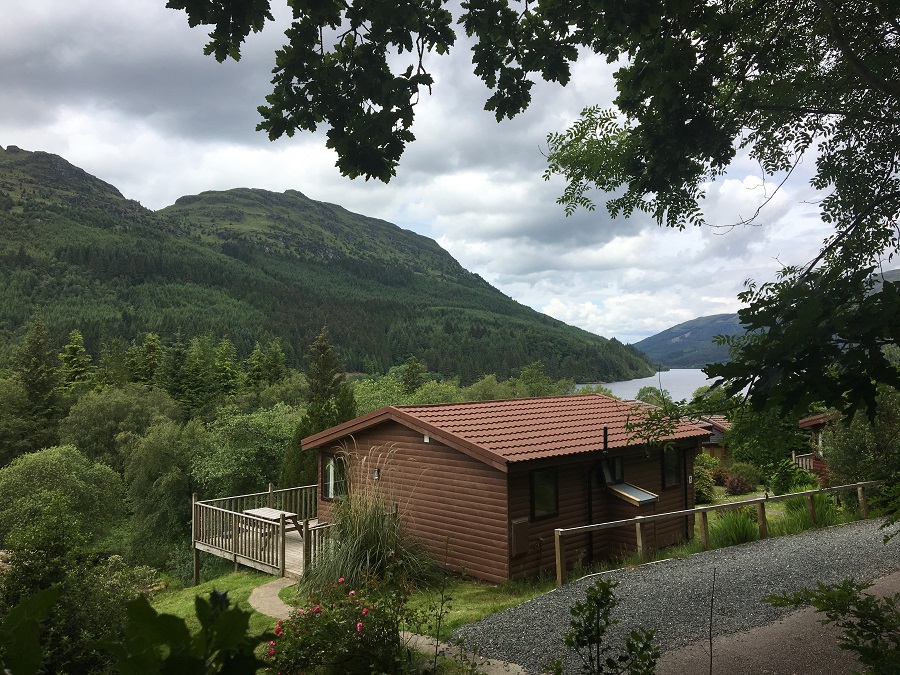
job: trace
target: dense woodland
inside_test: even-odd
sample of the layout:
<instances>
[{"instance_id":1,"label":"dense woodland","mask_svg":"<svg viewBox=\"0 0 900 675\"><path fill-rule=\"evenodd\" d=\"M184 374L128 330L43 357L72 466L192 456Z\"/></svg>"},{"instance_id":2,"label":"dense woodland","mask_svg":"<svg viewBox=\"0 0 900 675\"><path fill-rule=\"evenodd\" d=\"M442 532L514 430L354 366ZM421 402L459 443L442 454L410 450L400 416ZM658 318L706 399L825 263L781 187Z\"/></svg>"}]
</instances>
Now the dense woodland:
<instances>
[{"instance_id":1,"label":"dense woodland","mask_svg":"<svg viewBox=\"0 0 900 675\"><path fill-rule=\"evenodd\" d=\"M247 358L257 344L279 339L288 365L300 366L306 347L326 323L349 371L382 374L413 355L433 371L469 384L492 372L503 379L539 359L551 376L584 382L611 381L652 374L650 360L636 349L561 323L517 303L462 267L435 242L382 221L350 213L338 206L315 202L292 190L282 194L245 189L186 197L156 214L121 196L116 189L51 154L0 149L0 329L0 372L10 365L15 346L36 314L41 314L53 343L62 344L72 329L80 329L86 348L97 354L118 339L128 344L155 333L172 343L209 335L229 338L240 358Z\"/></svg>"}]
</instances>

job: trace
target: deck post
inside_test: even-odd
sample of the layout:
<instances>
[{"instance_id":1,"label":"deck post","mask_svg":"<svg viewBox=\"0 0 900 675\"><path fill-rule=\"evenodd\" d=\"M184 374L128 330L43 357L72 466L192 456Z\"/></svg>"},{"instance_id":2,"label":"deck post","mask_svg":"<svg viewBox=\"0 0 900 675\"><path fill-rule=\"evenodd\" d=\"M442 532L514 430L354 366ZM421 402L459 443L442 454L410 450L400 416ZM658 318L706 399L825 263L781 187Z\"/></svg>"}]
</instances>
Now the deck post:
<instances>
[{"instance_id":1,"label":"deck post","mask_svg":"<svg viewBox=\"0 0 900 675\"><path fill-rule=\"evenodd\" d=\"M197 520L197 493L193 493L192 498L192 543L193 565L193 582L194 586L199 585L199 561L199 550L196 546L198 525Z\"/></svg>"},{"instance_id":2,"label":"deck post","mask_svg":"<svg viewBox=\"0 0 900 675\"><path fill-rule=\"evenodd\" d=\"M237 555L238 539L239 535L238 530L238 512L232 512L232 517L231 530L232 534L231 541L232 542L231 549L232 557L234 564L234 571L237 572L239 568L237 560Z\"/></svg>"},{"instance_id":3,"label":"deck post","mask_svg":"<svg viewBox=\"0 0 900 675\"><path fill-rule=\"evenodd\" d=\"M273 508L273 491L274 487L272 482L269 482L268 486L268 490L267 503L268 508Z\"/></svg>"},{"instance_id":4,"label":"deck post","mask_svg":"<svg viewBox=\"0 0 900 675\"><path fill-rule=\"evenodd\" d=\"M702 546L704 551L709 550L709 536L708 511L703 511L699 513L700 519L700 534Z\"/></svg>"},{"instance_id":5,"label":"deck post","mask_svg":"<svg viewBox=\"0 0 900 675\"><path fill-rule=\"evenodd\" d=\"M302 552L303 568L303 572L305 573L312 559L311 550L311 536L309 523L309 519L304 519L303 530L303 548Z\"/></svg>"},{"instance_id":6,"label":"deck post","mask_svg":"<svg viewBox=\"0 0 900 675\"><path fill-rule=\"evenodd\" d=\"M768 538L767 521L765 502L758 502L756 506L759 531L759 538L764 539Z\"/></svg>"},{"instance_id":7,"label":"deck post","mask_svg":"<svg viewBox=\"0 0 900 675\"><path fill-rule=\"evenodd\" d=\"M807 501L808 513L811 527L816 527L815 506L815 502L814 495L810 494L811 495L807 495Z\"/></svg>"},{"instance_id":8,"label":"deck post","mask_svg":"<svg viewBox=\"0 0 900 675\"><path fill-rule=\"evenodd\" d=\"M859 486L857 489L858 500L859 504L860 512L862 519L868 519L868 511L865 490L863 486Z\"/></svg>"},{"instance_id":9,"label":"deck post","mask_svg":"<svg viewBox=\"0 0 900 675\"><path fill-rule=\"evenodd\" d=\"M554 529L556 573L556 586L560 587L564 584L565 572L565 554L564 549L563 534L561 529Z\"/></svg>"},{"instance_id":10,"label":"deck post","mask_svg":"<svg viewBox=\"0 0 900 675\"><path fill-rule=\"evenodd\" d=\"M286 562L286 536L285 515L283 511L280 515L280 522L279 524L280 528L279 532L280 538L280 574L282 578L285 576Z\"/></svg>"},{"instance_id":11,"label":"deck post","mask_svg":"<svg viewBox=\"0 0 900 675\"><path fill-rule=\"evenodd\" d=\"M638 520L635 524L637 551L642 563L647 562L649 552L645 544L645 536L644 523ZM636 518L642 518L640 515Z\"/></svg>"}]
</instances>

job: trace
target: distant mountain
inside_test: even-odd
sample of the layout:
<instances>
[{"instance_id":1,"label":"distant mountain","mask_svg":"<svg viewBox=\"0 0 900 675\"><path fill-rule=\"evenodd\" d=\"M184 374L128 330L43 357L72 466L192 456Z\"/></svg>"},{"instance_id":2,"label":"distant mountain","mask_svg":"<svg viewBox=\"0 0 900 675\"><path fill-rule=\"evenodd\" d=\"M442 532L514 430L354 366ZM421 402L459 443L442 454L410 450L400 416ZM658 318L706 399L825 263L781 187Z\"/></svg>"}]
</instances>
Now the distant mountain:
<instances>
[{"instance_id":1,"label":"distant mountain","mask_svg":"<svg viewBox=\"0 0 900 675\"><path fill-rule=\"evenodd\" d=\"M732 335L744 332L736 314L720 314L697 318L680 324L637 342L634 346L644 352L655 362L665 367L674 368L700 368L711 362L723 362L728 360L728 348L715 345L712 340L716 334Z\"/></svg>"},{"instance_id":2,"label":"distant mountain","mask_svg":"<svg viewBox=\"0 0 900 675\"><path fill-rule=\"evenodd\" d=\"M736 335L744 332L736 313L705 316L682 323L635 343L634 346L649 356L656 363L667 368L701 368L709 363L718 362L726 362L729 358L727 347L714 344L712 340L715 335ZM881 279L895 283L900 282L900 268L884 272L876 283L876 288L880 288Z\"/></svg>"},{"instance_id":3,"label":"distant mountain","mask_svg":"<svg viewBox=\"0 0 900 675\"><path fill-rule=\"evenodd\" d=\"M300 365L309 344L325 323L349 370L380 373L414 355L435 372L460 376L465 383L490 372L504 378L531 361L542 360L548 375L586 381L609 381L649 375L653 370L647 357L634 348L567 325L517 303L462 266L432 240L386 222L350 212L339 206L312 200L293 190L281 194L245 188L183 197L157 213L123 197L117 189L52 154L9 148L0 150L0 352L0 369L9 364L10 348L34 314L42 314L57 345L62 345L70 329L80 328L89 351L96 355L101 345L117 338L129 343L152 331L169 340L207 334L232 339L243 357L257 342L280 338L290 363Z\"/></svg>"}]
</instances>

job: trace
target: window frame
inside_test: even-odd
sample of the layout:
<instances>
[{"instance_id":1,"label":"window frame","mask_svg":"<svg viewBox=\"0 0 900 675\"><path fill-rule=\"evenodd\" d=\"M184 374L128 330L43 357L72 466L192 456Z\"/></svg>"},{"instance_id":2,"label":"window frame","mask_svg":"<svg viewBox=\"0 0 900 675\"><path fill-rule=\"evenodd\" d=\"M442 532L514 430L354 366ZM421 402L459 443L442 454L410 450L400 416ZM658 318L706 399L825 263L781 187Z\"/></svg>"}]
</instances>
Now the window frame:
<instances>
[{"instance_id":1,"label":"window frame","mask_svg":"<svg viewBox=\"0 0 900 675\"><path fill-rule=\"evenodd\" d=\"M664 489L679 487L683 484L684 468L684 452L679 448L673 448L669 449L663 448L661 461L662 475L662 485ZM675 460L674 465L671 458Z\"/></svg>"},{"instance_id":2,"label":"window frame","mask_svg":"<svg viewBox=\"0 0 900 675\"><path fill-rule=\"evenodd\" d=\"M321 496L324 501L332 501L345 499L348 493L347 468L345 458L335 454L322 454L321 492ZM337 487L343 485L342 491ZM331 474L329 481L329 473Z\"/></svg>"},{"instance_id":3,"label":"window frame","mask_svg":"<svg viewBox=\"0 0 900 675\"><path fill-rule=\"evenodd\" d=\"M554 466L531 470L529 475L530 495L530 517L532 522L553 518L559 516L559 481L558 468ZM553 507L552 511L544 510L538 511L537 494L537 482L541 480L552 481L552 493ZM550 483L545 483L545 485L550 485Z\"/></svg>"}]
</instances>

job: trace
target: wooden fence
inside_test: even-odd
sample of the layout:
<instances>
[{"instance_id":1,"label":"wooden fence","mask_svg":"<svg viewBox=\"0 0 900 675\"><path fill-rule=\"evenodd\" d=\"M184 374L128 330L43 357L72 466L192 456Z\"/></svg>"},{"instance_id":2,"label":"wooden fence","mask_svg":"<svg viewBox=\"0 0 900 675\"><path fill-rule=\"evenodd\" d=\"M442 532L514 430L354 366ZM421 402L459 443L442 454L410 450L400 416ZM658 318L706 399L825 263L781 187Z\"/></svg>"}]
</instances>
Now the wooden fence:
<instances>
[{"instance_id":1,"label":"wooden fence","mask_svg":"<svg viewBox=\"0 0 900 675\"><path fill-rule=\"evenodd\" d=\"M556 587L563 586L565 574L565 537L574 535L620 527L634 526L636 531L637 550L643 562L649 560L649 550L645 543L645 525L658 521L689 516L695 516L695 526L699 527L701 542L705 551L709 548L708 512L712 511L729 510L752 505L756 507L760 539L768 537L768 530L765 507L766 503L802 497L806 497L808 513L811 523L815 526L815 495L820 494L847 491L856 489L858 497L861 515L865 520L868 516L865 488L882 484L884 481L870 481L846 485L805 491L791 494L766 496L742 501L701 507L628 519L569 528L562 528L554 530L556 561Z\"/></svg>"},{"instance_id":2,"label":"wooden fence","mask_svg":"<svg viewBox=\"0 0 900 675\"><path fill-rule=\"evenodd\" d=\"M298 573L314 560L316 553L322 549L327 538L328 524L317 524L317 485L277 490L270 484L267 492L200 501L194 498L192 522L192 544L194 559L194 582L199 584L199 551L204 551L240 564L284 577L290 560L294 567L291 572ZM296 542L288 543L287 532L291 523L286 521L284 512L297 514L297 522L302 522L302 532L295 537ZM278 520L271 520L244 513L244 511L266 507L283 512Z\"/></svg>"}]
</instances>

